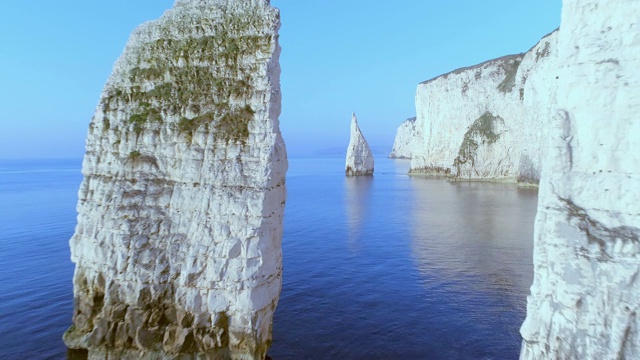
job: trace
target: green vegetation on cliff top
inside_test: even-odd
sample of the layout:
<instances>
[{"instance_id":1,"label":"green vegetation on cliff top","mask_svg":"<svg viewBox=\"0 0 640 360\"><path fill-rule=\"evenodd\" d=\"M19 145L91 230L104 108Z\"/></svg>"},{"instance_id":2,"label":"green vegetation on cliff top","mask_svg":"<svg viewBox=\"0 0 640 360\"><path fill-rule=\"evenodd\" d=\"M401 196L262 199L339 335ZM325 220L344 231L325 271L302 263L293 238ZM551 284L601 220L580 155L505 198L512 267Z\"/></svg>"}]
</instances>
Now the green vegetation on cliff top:
<instances>
[{"instance_id":1,"label":"green vegetation on cliff top","mask_svg":"<svg viewBox=\"0 0 640 360\"><path fill-rule=\"evenodd\" d=\"M217 22L210 19L198 18L190 27L180 24L182 30L194 36L178 40L170 37L169 24L159 30L167 36L134 49L137 65L128 70L128 79L109 89L101 104L106 115L113 119L119 109L133 109L122 130L127 129L139 135L148 128L156 128L164 124L174 127L190 141L195 132L202 127L204 131L215 130L216 138L228 141L244 143L249 135L248 126L256 111L248 104L255 91L253 87L256 58L261 61L269 55L273 40L270 35L254 35L254 29L262 29L265 25L261 16L228 14ZM169 123L165 122L167 118L180 119ZM115 124L111 123L106 130L113 129Z\"/></svg>"}]
</instances>

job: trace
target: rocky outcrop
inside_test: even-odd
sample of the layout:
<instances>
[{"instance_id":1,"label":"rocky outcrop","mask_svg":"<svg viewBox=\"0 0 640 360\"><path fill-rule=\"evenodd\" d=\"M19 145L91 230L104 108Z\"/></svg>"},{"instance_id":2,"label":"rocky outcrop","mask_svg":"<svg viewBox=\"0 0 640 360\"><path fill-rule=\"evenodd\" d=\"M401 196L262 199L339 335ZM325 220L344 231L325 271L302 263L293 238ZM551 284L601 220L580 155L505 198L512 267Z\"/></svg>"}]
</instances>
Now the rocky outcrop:
<instances>
[{"instance_id":1,"label":"rocky outcrop","mask_svg":"<svg viewBox=\"0 0 640 360\"><path fill-rule=\"evenodd\" d=\"M84 179L79 191L78 224L70 243L72 259L75 263L73 324L63 337L69 348L88 350L89 358L148 359L172 358L189 359L264 359L270 342L272 319L281 288L281 248L282 220L285 198L286 150L278 127L281 102L278 34L280 14L265 0L180 0L158 20L142 24L133 33L106 84L89 129L83 166Z\"/></svg>"},{"instance_id":2,"label":"rocky outcrop","mask_svg":"<svg viewBox=\"0 0 640 360\"><path fill-rule=\"evenodd\" d=\"M348 146L346 158L346 176L362 176L373 175L374 169L374 161L372 153L366 140L362 134L358 125L355 113L353 113L351 123L350 141Z\"/></svg>"},{"instance_id":3,"label":"rocky outcrop","mask_svg":"<svg viewBox=\"0 0 640 360\"><path fill-rule=\"evenodd\" d=\"M523 54L512 55L488 61L475 66L459 69L419 84L416 95L416 137L410 172L416 174L443 176L463 180L485 180L516 181L522 183L537 183L540 175L540 162L546 125L555 108L556 92L557 30L545 37L529 51Z\"/></svg>"},{"instance_id":4,"label":"rocky outcrop","mask_svg":"<svg viewBox=\"0 0 640 360\"><path fill-rule=\"evenodd\" d=\"M412 117L404 121L398 128L392 149L392 150L388 158L410 159L414 150L414 144L416 140L416 117Z\"/></svg>"},{"instance_id":5,"label":"rocky outcrop","mask_svg":"<svg viewBox=\"0 0 640 360\"><path fill-rule=\"evenodd\" d=\"M559 66L558 113L552 118L540 186L538 211L535 224L534 255L535 278L528 301L527 317L521 329L523 340L521 359L640 359L640 279L640 144L640 102L637 95L640 87L640 73L637 68L640 58L640 35L638 31L640 15L640 2L624 0L600 1L594 0L564 0L561 27L558 43Z\"/></svg>"}]
</instances>

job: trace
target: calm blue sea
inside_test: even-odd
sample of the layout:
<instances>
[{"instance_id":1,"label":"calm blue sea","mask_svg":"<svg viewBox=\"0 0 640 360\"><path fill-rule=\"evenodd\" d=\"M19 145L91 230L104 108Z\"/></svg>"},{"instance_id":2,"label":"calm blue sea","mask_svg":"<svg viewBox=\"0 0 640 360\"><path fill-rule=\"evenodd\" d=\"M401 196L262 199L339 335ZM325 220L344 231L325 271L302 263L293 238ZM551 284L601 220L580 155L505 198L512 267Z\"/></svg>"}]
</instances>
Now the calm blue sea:
<instances>
[{"instance_id":1,"label":"calm blue sea","mask_svg":"<svg viewBox=\"0 0 640 360\"><path fill-rule=\"evenodd\" d=\"M284 264L283 290L274 321L274 341L269 354L275 360L298 359L517 359L521 340L518 331L525 314L526 297L532 280L532 236L538 191L504 184L454 183L406 176L409 164L406 160L376 159L376 175L368 178L344 178L344 158L291 159L287 181L288 191L283 242ZM68 240L73 233L76 220L75 208L80 180L81 160L0 161L0 359L64 359L66 351L60 337L70 324L72 312L72 283L73 265L69 259Z\"/></svg>"}]
</instances>

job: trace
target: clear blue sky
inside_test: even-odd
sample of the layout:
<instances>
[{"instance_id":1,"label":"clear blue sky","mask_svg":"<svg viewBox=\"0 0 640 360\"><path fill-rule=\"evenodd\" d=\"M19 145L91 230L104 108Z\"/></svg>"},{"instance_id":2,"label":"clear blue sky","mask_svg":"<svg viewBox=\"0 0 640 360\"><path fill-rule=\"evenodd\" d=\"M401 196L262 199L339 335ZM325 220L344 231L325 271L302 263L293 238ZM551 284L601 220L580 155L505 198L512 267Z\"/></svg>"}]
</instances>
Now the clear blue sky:
<instances>
[{"instance_id":1,"label":"clear blue sky","mask_svg":"<svg viewBox=\"0 0 640 360\"><path fill-rule=\"evenodd\" d=\"M415 115L414 100L416 86L420 82L451 70L508 54L526 51L544 35L559 26L562 0L405 0L389 1L367 0L272 0L272 4L281 9L282 27L280 32L283 104L281 128L291 156L302 155L327 148L348 146L350 113L356 111L362 130L370 145L391 147L397 126L405 119ZM102 88L132 29L142 22L156 18L173 5L173 0L111 0L107 1L79 0L3 0L0 10L0 158L79 158L83 155L86 132Z\"/></svg>"}]
</instances>

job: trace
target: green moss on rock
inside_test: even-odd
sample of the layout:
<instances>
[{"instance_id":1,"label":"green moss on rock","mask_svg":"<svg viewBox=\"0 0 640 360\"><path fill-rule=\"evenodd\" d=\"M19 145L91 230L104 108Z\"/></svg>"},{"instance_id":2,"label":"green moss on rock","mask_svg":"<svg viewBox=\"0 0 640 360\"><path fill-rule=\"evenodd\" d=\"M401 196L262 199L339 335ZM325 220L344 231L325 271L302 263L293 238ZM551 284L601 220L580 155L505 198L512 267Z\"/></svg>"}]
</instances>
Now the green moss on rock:
<instances>
[{"instance_id":1,"label":"green moss on rock","mask_svg":"<svg viewBox=\"0 0 640 360\"><path fill-rule=\"evenodd\" d=\"M128 157L129 159L134 161L138 159L141 155L142 154L138 151L131 151Z\"/></svg>"},{"instance_id":2,"label":"green moss on rock","mask_svg":"<svg viewBox=\"0 0 640 360\"><path fill-rule=\"evenodd\" d=\"M233 110L223 115L215 125L216 133L217 135L222 137L223 140L230 141L238 141L245 142L249 135L249 123L256 112L248 105L246 105L242 108Z\"/></svg>"},{"instance_id":3,"label":"green moss on rock","mask_svg":"<svg viewBox=\"0 0 640 360\"><path fill-rule=\"evenodd\" d=\"M498 140L500 135L494 131L494 125L496 121L504 121L500 116L495 116L487 111L472 124L465 134L457 156L454 160L453 166L457 169L457 173L456 177L460 176L462 166L469 163L474 167L477 154L477 150L479 146L478 140L483 144L493 144Z\"/></svg>"},{"instance_id":4,"label":"green moss on rock","mask_svg":"<svg viewBox=\"0 0 640 360\"><path fill-rule=\"evenodd\" d=\"M129 117L128 123L133 125L133 131L138 135L143 131L148 124L155 122L162 123L162 117L159 110L153 107L148 103L140 103L141 107L140 112L135 113Z\"/></svg>"}]
</instances>

